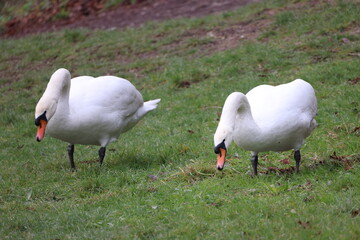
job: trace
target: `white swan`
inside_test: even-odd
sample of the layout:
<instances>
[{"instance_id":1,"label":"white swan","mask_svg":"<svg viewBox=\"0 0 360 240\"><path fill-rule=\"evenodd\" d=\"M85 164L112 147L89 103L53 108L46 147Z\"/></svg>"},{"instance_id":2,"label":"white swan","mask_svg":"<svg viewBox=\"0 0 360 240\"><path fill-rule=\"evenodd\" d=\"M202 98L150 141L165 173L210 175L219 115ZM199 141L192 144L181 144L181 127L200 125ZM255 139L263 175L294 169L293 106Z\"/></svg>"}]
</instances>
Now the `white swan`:
<instances>
[{"instance_id":1,"label":"white swan","mask_svg":"<svg viewBox=\"0 0 360 240\"><path fill-rule=\"evenodd\" d=\"M74 159L73 161L74 144L95 145L101 146L99 153L99 163L101 165L105 155L106 147L109 143L114 141L118 138L120 134L129 130L143 117L150 111L156 108L160 99L144 102L142 96L130 82L124 79L113 76L103 76L95 78L88 76L77 77L72 79L68 70L61 68L54 72L51 77L44 93L36 106L35 113L35 123L38 127L36 138L40 142L43 138L46 130L47 134L53 137L69 143L68 152L71 168L75 169Z\"/></svg>"},{"instance_id":2,"label":"white swan","mask_svg":"<svg viewBox=\"0 0 360 240\"><path fill-rule=\"evenodd\" d=\"M245 150L251 151L252 157L252 163L254 174L257 175L258 152L267 151L283 151L295 149L294 157L296 162L296 171L299 172L300 158L300 148L303 144L306 137L308 137L316 125L315 116L317 112L317 102L314 90L310 84L301 79L297 79L289 83L276 86L262 85L254 88L245 95L239 92L234 92L228 96L224 104L219 124L214 136L215 153L218 154L217 167L220 171L223 169L227 150L232 141Z\"/></svg>"}]
</instances>

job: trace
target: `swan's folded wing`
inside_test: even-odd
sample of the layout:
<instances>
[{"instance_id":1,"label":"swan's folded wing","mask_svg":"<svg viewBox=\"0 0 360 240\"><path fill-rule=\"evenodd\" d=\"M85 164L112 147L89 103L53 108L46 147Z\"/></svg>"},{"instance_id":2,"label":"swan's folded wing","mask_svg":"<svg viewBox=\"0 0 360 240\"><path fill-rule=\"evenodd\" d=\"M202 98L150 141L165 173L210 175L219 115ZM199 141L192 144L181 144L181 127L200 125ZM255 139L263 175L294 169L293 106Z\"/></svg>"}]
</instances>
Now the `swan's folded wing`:
<instances>
[{"instance_id":1,"label":"swan's folded wing","mask_svg":"<svg viewBox=\"0 0 360 240\"><path fill-rule=\"evenodd\" d=\"M92 115L99 116L102 114L115 114L120 115L117 117L126 117L134 114L143 103L143 99L141 95L129 81L121 78L110 76L103 76L105 77L91 78L86 78L82 77L73 79L70 94L70 105L73 111L80 112L91 112Z\"/></svg>"},{"instance_id":2,"label":"swan's folded wing","mask_svg":"<svg viewBox=\"0 0 360 240\"><path fill-rule=\"evenodd\" d=\"M246 95L250 104L253 117L255 121L260 123L265 122L277 122L281 125L281 120L288 121L292 119L296 119L299 115L305 113L308 115L309 121L316 116L317 108L317 103L314 90L310 84L302 80L298 79L289 83L276 86L262 85L255 88L248 92Z\"/></svg>"}]
</instances>

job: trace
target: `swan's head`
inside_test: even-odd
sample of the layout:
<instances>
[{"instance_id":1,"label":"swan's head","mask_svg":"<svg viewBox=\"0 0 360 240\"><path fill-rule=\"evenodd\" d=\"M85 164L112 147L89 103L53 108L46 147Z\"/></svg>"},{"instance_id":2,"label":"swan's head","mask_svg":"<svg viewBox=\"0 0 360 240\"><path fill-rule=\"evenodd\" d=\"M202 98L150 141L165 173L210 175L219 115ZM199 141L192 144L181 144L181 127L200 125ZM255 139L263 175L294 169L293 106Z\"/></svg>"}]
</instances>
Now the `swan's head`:
<instances>
[{"instance_id":1,"label":"swan's head","mask_svg":"<svg viewBox=\"0 0 360 240\"><path fill-rule=\"evenodd\" d=\"M217 168L218 170L222 170L224 166L225 162L226 155L227 149L225 143L225 138L223 141L214 147L214 151L216 155L217 153Z\"/></svg>"},{"instance_id":2,"label":"swan's head","mask_svg":"<svg viewBox=\"0 0 360 240\"><path fill-rule=\"evenodd\" d=\"M46 126L48 122L54 116L60 96L64 90L68 90L70 86L69 84L71 77L69 71L63 68L60 68L52 74L51 78L43 95L36 106L35 113L35 124L38 128L36 136L36 141L41 141L44 137Z\"/></svg>"},{"instance_id":3,"label":"swan's head","mask_svg":"<svg viewBox=\"0 0 360 240\"><path fill-rule=\"evenodd\" d=\"M216 130L214 137L214 148L215 152L218 156L216 165L217 169L222 170L224 167L225 162L226 152L234 137L234 132L236 120L238 114L249 106L248 101L243 93L237 92L233 92L227 97L223 107L221 115L219 124Z\"/></svg>"},{"instance_id":4,"label":"swan's head","mask_svg":"<svg viewBox=\"0 0 360 240\"><path fill-rule=\"evenodd\" d=\"M243 102L242 99L246 96L243 94L238 92L234 92L228 96L224 104L222 111L221 117L216 131L214 135L214 150L217 155L217 169L222 170L224 166L225 162L226 154L228 147L233 141L233 134L235 126L235 121L236 115Z\"/></svg>"},{"instance_id":5,"label":"swan's head","mask_svg":"<svg viewBox=\"0 0 360 240\"><path fill-rule=\"evenodd\" d=\"M38 127L36 135L36 140L40 142L43 138L45 134L45 132L46 126L48 122L52 117L55 113L57 105L57 101L53 99L47 99L43 96L39 101L36 107L35 112L35 125Z\"/></svg>"},{"instance_id":6,"label":"swan's head","mask_svg":"<svg viewBox=\"0 0 360 240\"><path fill-rule=\"evenodd\" d=\"M217 153L217 164L216 166L218 170L222 170L224 167L225 162L226 158L226 155L228 147L232 141L231 132L231 130L219 126L214 136L214 151L216 155Z\"/></svg>"}]
</instances>

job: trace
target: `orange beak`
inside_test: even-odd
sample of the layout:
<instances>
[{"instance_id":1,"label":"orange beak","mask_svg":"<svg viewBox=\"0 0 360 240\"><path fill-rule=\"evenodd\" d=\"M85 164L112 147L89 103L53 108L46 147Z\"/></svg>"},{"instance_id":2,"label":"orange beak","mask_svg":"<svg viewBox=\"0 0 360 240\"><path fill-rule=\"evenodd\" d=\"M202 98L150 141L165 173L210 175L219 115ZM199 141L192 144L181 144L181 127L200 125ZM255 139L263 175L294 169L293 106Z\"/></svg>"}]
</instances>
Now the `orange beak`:
<instances>
[{"instance_id":1,"label":"orange beak","mask_svg":"<svg viewBox=\"0 0 360 240\"><path fill-rule=\"evenodd\" d=\"M218 170L222 170L224 166L225 162L226 154L226 149L220 148L220 153L218 154L217 161L217 168Z\"/></svg>"},{"instance_id":2,"label":"orange beak","mask_svg":"<svg viewBox=\"0 0 360 240\"><path fill-rule=\"evenodd\" d=\"M43 138L44 136L47 123L47 121L46 121L42 119L41 121L40 119L40 125L38 127L36 135L36 139L39 143Z\"/></svg>"}]
</instances>

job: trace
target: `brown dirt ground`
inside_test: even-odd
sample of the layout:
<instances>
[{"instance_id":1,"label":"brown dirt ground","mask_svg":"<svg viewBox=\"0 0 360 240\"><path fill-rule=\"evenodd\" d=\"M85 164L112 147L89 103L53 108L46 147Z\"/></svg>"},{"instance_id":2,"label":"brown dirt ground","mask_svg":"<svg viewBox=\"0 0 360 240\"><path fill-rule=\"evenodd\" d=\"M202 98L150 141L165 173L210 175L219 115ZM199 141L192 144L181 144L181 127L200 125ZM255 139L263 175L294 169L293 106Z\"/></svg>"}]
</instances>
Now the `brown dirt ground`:
<instances>
[{"instance_id":1,"label":"brown dirt ground","mask_svg":"<svg viewBox=\"0 0 360 240\"><path fill-rule=\"evenodd\" d=\"M52 7L44 11L35 11L25 17L12 20L6 23L5 30L2 36L9 37L20 37L33 34L58 30L64 28L73 28L84 27L92 29L110 29L140 26L149 21L160 21L173 18L193 17L197 17L236 9L249 3L261 0L162 0L141 0L134 4L126 4L119 5L111 9L104 10L104 0L70 0L66 6L66 10L71 14L65 19L55 19L61 10L59 3L55 0Z\"/></svg>"}]
</instances>

